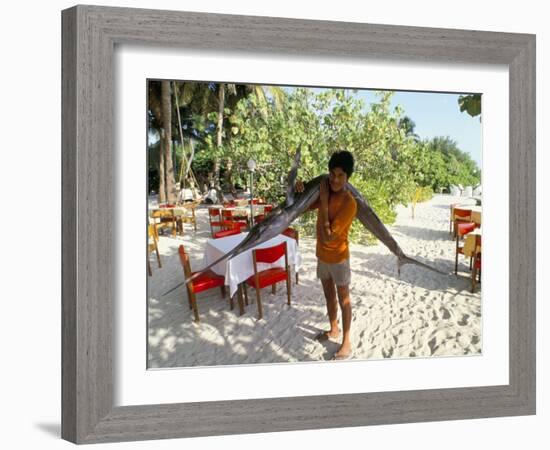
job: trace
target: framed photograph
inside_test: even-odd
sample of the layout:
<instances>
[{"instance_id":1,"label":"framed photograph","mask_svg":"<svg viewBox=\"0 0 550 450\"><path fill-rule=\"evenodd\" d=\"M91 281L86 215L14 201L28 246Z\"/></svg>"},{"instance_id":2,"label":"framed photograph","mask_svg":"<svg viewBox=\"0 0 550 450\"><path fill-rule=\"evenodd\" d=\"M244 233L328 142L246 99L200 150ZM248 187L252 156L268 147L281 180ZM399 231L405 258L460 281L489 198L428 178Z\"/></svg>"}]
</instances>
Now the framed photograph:
<instances>
[{"instance_id":1,"label":"framed photograph","mask_svg":"<svg viewBox=\"0 0 550 450\"><path fill-rule=\"evenodd\" d=\"M152 369L260 364L481 355L483 348L480 252L472 271L468 265L469 247L481 240L482 220L481 150L482 146L482 94L467 92L433 92L179 80L147 79L147 217L150 245L147 257L148 339L148 367ZM349 290L352 319L340 328L335 317L327 321L327 306L334 315L337 294L325 297L322 284L315 281L317 215L302 205L301 196L295 199L296 205L287 206L288 174L296 164L297 176L312 178L325 171L331 155L349 157L349 182L365 193L382 221L379 227L343 208L337 215L348 218L347 241L329 258L348 260L354 268ZM279 270L277 280L264 279L263 286L255 289L252 248L230 258L226 254L245 242L269 247L286 241L290 276L286 277L284 264L258 271L258 281ZM507 80L504 71L498 74L470 70L468 77L461 71L461 81L492 82L481 88L488 115L507 121ZM489 201L490 220L484 224L489 246L506 239L494 225L507 221L505 198ZM430 267L409 266L398 272L398 246L431 263ZM123 102L115 112L134 130L141 119L133 102ZM131 138L120 141L122 168L137 163L133 149L140 145ZM207 265L200 282L184 284L181 277ZM376 245L372 234L385 229L391 225L387 245ZM139 61L138 51L118 59L118 68ZM483 273L488 285L498 264L490 258ZM119 88L135 100L132 75ZM487 148L497 147L498 135L484 132ZM337 207L343 191L336 183L330 195ZM263 244L261 234L279 227L279 232ZM290 223L281 211L303 211ZM179 65L175 53L165 58L172 70ZM499 115L490 105L493 98L502 98ZM476 105L472 115L460 110L461 104ZM412 86L410 73L402 66L398 72ZM494 303L483 308L486 315L495 316ZM370 79L383 68L370 64ZM270 285L276 294L266 297L261 291ZM131 206L121 214L133 219ZM502 146L506 146L507 134L501 132ZM449 374L437 373L454 384ZM160 71L161 61L157 59L154 71ZM131 266L133 255L121 265ZM344 147L350 154L333 152ZM123 316L133 317L130 306ZM164 137L175 145L168 149ZM499 267L497 277L508 269ZM143 135L133 132L137 142ZM134 75L142 72L132 65Z\"/></svg>"},{"instance_id":2,"label":"framed photograph","mask_svg":"<svg viewBox=\"0 0 550 450\"><path fill-rule=\"evenodd\" d=\"M106 442L535 414L535 39L533 35L86 6L63 10L63 264L63 344L62 436L75 443ZM210 206L239 213L248 230L270 215L266 208L284 201L287 176L298 148L302 148L304 177L314 177L307 167L328 163L331 146L353 148L362 128L351 117L394 137L374 165L357 152L357 167L373 169L383 162L411 168L420 160L414 151L431 143L415 137L412 97L417 102L446 98L475 126L483 158L478 178L446 180L431 186L432 223L440 223L440 245L453 251L435 257L439 247L424 246L418 252L408 240L432 238L419 237L423 205L391 228L408 255L449 274L445 284L416 266L404 266L397 279L393 254L371 255L375 269L351 254L352 265L391 279L394 305L376 306L365 292L380 287L365 283L350 292L374 318L399 322L399 306L404 297L427 295L426 301L407 305L429 319L417 345L404 346L421 327L372 336L370 348L356 349L352 361L325 361L345 352L342 344L314 339L328 324L323 316L322 292L308 256L308 218L301 221L299 246L290 237L287 244L291 260L288 305L284 282L274 297L264 288L259 302L251 284L247 303L239 294L240 278L223 300L219 289L193 303L185 278L185 253L196 270L207 242L214 254L222 248L211 237L235 227L211 227ZM468 200L482 200L484 240L482 294L464 259L454 275L455 241L448 236L457 220L448 200L461 195L469 183ZM232 161L238 176L231 177L224 159L225 186L209 175L208 162L225 147L247 149ZM166 142L171 143L175 163L170 184L158 170ZM191 100L194 91L203 99L210 95L226 109L205 111L202 120ZM414 195L426 187L409 169L405 178L412 188L399 193ZM261 101L275 112L277 95L285 97L288 109L280 115L263 112ZM371 193L379 192L357 173L349 180ZM288 111L302 111L306 128L288 119ZM327 387L323 379L346 376L350 383ZM267 152L261 142L277 142L283 148ZM174 136L167 138L163 120L174 124ZM163 115L162 102L170 102L174 117ZM317 145L310 143L303 130L316 131ZM242 94L237 105L218 98ZM327 123L350 132L329 134ZM157 249L144 244L149 228ZM203 165L190 162L196 148ZM473 192L483 178L483 196ZM226 115L225 131L215 123ZM469 219L479 212L472 202ZM451 306L452 300L469 309ZM443 185L454 189L443 194Z\"/></svg>"}]
</instances>

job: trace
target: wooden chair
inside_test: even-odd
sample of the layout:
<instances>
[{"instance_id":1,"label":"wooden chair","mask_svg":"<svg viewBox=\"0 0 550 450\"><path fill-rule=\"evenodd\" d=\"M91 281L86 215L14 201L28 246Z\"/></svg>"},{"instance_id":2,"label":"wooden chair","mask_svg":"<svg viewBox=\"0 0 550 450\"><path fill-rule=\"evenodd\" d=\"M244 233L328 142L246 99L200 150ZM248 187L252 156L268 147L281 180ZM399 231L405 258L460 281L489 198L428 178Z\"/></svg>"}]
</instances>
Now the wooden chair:
<instances>
[{"instance_id":1,"label":"wooden chair","mask_svg":"<svg viewBox=\"0 0 550 450\"><path fill-rule=\"evenodd\" d=\"M258 311L258 317L260 320L263 316L263 312L260 293L260 289L271 285L273 294L276 292L276 283L286 280L287 296L287 304L291 305L291 295L290 272L288 262L287 246L285 241L273 247L252 250L253 258L254 275L250 277L244 282L245 296L245 301L248 305L247 284L256 289L256 296ZM285 259L285 267L281 268L277 267L268 269L258 272L257 263L273 263L284 255Z\"/></svg>"},{"instance_id":2,"label":"wooden chair","mask_svg":"<svg viewBox=\"0 0 550 450\"><path fill-rule=\"evenodd\" d=\"M454 208L459 204L457 203L452 203L454 204L450 204L450 219L449 217L450 234L454 235L453 231L454 217Z\"/></svg>"},{"instance_id":3,"label":"wooden chair","mask_svg":"<svg viewBox=\"0 0 550 450\"><path fill-rule=\"evenodd\" d=\"M220 287L222 295L224 298L226 293L224 282L224 277L216 274L210 270L208 270L200 275L195 279L186 283L188 295L188 300L190 309L193 309L195 321L200 323L196 294L213 288ZM184 276L186 279L192 276L196 272L192 272L189 259L189 255L185 251L184 245L180 245L178 250L181 264L183 268ZM233 309L233 304L231 300L231 309Z\"/></svg>"},{"instance_id":4,"label":"wooden chair","mask_svg":"<svg viewBox=\"0 0 550 450\"><path fill-rule=\"evenodd\" d=\"M236 225L242 228L246 228L248 225L247 221L238 220L236 216L233 215L233 211L230 209L225 209L221 211L222 217L222 228L228 230L233 230Z\"/></svg>"},{"instance_id":5,"label":"wooden chair","mask_svg":"<svg viewBox=\"0 0 550 450\"><path fill-rule=\"evenodd\" d=\"M458 254L464 254L464 248L460 242L463 236L472 231L477 227L477 224L470 222L466 223L460 222L455 225L456 240L455 261L455 275L457 274L458 264ZM472 262L470 258L470 269Z\"/></svg>"},{"instance_id":6,"label":"wooden chair","mask_svg":"<svg viewBox=\"0 0 550 450\"><path fill-rule=\"evenodd\" d=\"M466 208L454 207L453 210L453 237L456 237L457 223L472 223L471 216L471 210Z\"/></svg>"},{"instance_id":7,"label":"wooden chair","mask_svg":"<svg viewBox=\"0 0 550 450\"><path fill-rule=\"evenodd\" d=\"M283 230L282 234L295 240L298 247L299 243L299 233L297 229L289 227L284 232ZM299 282L299 275L297 270L295 268L295 276L296 284L300 283Z\"/></svg>"},{"instance_id":8,"label":"wooden chair","mask_svg":"<svg viewBox=\"0 0 550 450\"><path fill-rule=\"evenodd\" d=\"M149 254L153 251L155 251L159 268L162 268L158 246L158 236L155 228L153 224L148 224L148 246L147 261L147 265L148 275L152 277L152 271L149 260Z\"/></svg>"},{"instance_id":9,"label":"wooden chair","mask_svg":"<svg viewBox=\"0 0 550 450\"><path fill-rule=\"evenodd\" d=\"M198 205L198 202L186 202L182 207L184 210L184 214L177 216L177 220L178 224L181 228L181 233L183 236L183 224L192 224L196 233L197 229L197 224L195 210Z\"/></svg>"},{"instance_id":10,"label":"wooden chair","mask_svg":"<svg viewBox=\"0 0 550 450\"><path fill-rule=\"evenodd\" d=\"M221 210L220 208L210 207L209 209L208 207L209 221L211 230L211 234L213 237L214 233L214 227L218 228L223 229L223 227L221 215Z\"/></svg>"},{"instance_id":11,"label":"wooden chair","mask_svg":"<svg viewBox=\"0 0 550 450\"><path fill-rule=\"evenodd\" d=\"M154 221L154 225L157 236L159 229L171 228L171 233L174 238L176 236L177 228L176 218L172 209L161 209L163 208L152 211L151 216Z\"/></svg>"},{"instance_id":12,"label":"wooden chair","mask_svg":"<svg viewBox=\"0 0 550 450\"><path fill-rule=\"evenodd\" d=\"M474 252L473 262L472 275L471 279L472 283L471 292L474 293L476 287L476 283L481 281L481 245L482 239L481 235L476 235L475 251Z\"/></svg>"}]
</instances>

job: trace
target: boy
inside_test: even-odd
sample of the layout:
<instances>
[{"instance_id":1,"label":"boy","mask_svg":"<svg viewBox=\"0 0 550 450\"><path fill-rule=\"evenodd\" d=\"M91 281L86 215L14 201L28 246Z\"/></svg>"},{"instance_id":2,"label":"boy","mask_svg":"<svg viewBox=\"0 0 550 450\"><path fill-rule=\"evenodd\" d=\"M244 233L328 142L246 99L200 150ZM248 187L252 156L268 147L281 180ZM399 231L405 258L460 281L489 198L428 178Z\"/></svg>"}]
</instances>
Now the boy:
<instances>
[{"instance_id":1,"label":"boy","mask_svg":"<svg viewBox=\"0 0 550 450\"><path fill-rule=\"evenodd\" d=\"M343 335L342 344L332 359L339 360L350 358L352 351L350 337L351 318L352 318L349 288L351 277L349 257L348 233L357 209L356 201L344 186L353 173L354 160L352 155L347 151L334 152L329 161L329 177L324 179L321 183L319 200L312 205L311 209L318 209L316 234L317 238L316 255L318 259L317 268L317 276L321 281L324 293L330 325L330 329L319 333L315 338L320 341L339 338L340 332L338 325L338 302L341 308ZM302 181L297 181L296 190L301 193L304 189Z\"/></svg>"}]
</instances>

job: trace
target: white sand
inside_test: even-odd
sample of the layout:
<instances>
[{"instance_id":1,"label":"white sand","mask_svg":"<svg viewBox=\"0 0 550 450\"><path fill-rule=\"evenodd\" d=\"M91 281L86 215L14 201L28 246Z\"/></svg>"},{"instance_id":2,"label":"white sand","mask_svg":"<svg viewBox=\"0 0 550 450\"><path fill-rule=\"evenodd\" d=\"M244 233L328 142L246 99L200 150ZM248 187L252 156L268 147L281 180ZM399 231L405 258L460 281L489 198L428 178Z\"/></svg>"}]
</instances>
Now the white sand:
<instances>
[{"instance_id":1,"label":"white sand","mask_svg":"<svg viewBox=\"0 0 550 450\"><path fill-rule=\"evenodd\" d=\"M199 228L195 234L190 225L185 225L185 236L174 238L161 236L159 244L163 266L160 270L152 253L150 259L154 274L149 279L149 367L176 367L325 360L330 359L339 346L337 341L316 342L313 337L328 326L325 303L321 285L316 275L315 239L300 238L300 250L303 262L298 285L292 284L292 306L286 305L285 283L279 285L274 296L269 287L261 291L265 317L258 321L256 304L247 305L244 315L239 316L237 302L234 310L230 310L228 299L222 299L219 288L198 294L198 303L201 322L197 325L188 306L186 289L183 285L167 296L160 295L184 279L176 248L182 243L191 254L193 271L201 267L204 243L210 236L205 209L198 209ZM442 275L411 265L404 266L398 278L395 258L384 245L366 246L351 244L352 285L351 294L353 316L351 330L354 359L366 359L464 355L481 353L481 296L479 287L473 295L470 291L470 276L467 260L459 255L459 275ZM454 270L455 245L449 234L449 204L463 199L442 195L417 206L414 221L409 208L399 207L396 223L388 228L406 253L451 274ZM249 298L254 298L254 291L249 289Z\"/></svg>"}]
</instances>

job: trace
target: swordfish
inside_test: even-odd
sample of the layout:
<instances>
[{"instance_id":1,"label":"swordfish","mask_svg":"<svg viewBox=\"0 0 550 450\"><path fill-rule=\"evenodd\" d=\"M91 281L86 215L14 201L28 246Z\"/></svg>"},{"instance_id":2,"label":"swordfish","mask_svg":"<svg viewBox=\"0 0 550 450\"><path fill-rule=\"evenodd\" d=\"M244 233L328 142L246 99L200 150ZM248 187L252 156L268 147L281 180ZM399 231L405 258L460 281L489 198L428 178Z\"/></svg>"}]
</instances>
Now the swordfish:
<instances>
[{"instance_id":1,"label":"swordfish","mask_svg":"<svg viewBox=\"0 0 550 450\"><path fill-rule=\"evenodd\" d=\"M194 279L201 274L222 261L233 257L275 237L287 229L296 218L308 210L316 201L319 197L321 181L329 175L324 174L316 177L304 184L304 190L298 194L294 189L301 153L298 149L288 177L287 196L284 202L271 211L264 220L253 226L244 240L227 253L168 291L164 295L168 294L184 284ZM406 264L413 264L441 274L447 274L439 270L406 255L362 195L348 182L346 187L355 199L357 204L356 218L398 258L397 265L399 275L402 266Z\"/></svg>"}]
</instances>

